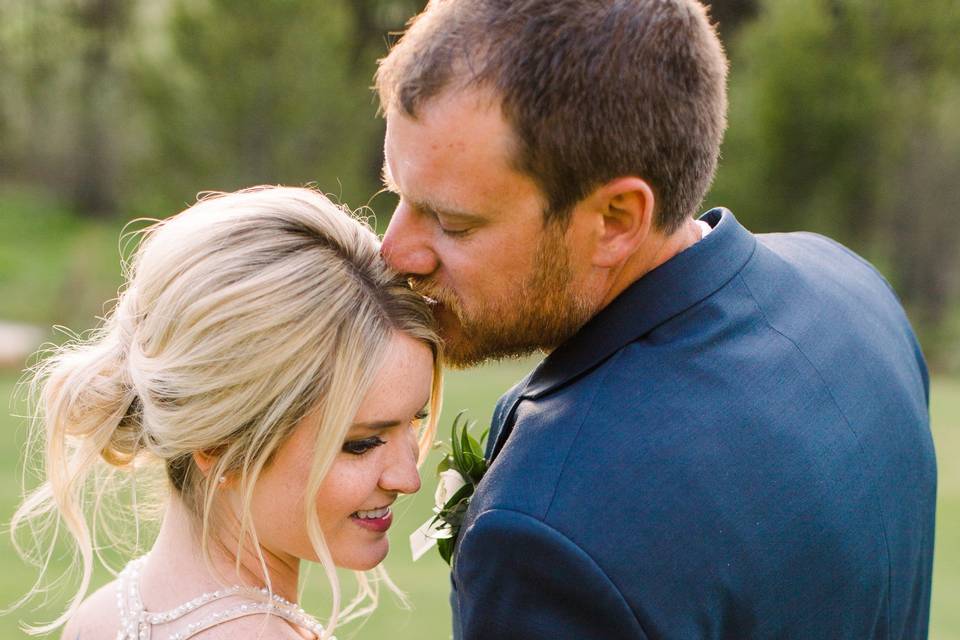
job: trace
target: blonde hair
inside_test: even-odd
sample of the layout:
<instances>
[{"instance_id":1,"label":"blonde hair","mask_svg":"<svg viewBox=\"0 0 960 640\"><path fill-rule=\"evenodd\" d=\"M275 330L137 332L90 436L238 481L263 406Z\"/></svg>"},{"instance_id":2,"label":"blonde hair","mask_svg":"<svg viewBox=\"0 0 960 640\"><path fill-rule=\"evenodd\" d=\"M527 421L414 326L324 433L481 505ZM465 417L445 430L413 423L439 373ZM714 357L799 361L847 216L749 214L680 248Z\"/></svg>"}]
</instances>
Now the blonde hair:
<instances>
[{"instance_id":1,"label":"blonde hair","mask_svg":"<svg viewBox=\"0 0 960 640\"><path fill-rule=\"evenodd\" d=\"M80 585L64 614L48 625L29 628L37 634L57 628L73 616L89 589L103 498L118 472L132 472L152 461L163 463L170 482L198 523L204 558L210 563L210 534L217 528L213 505L218 477L231 474L242 500L239 548L246 538L261 550L249 511L255 484L274 453L308 412L318 416L316 447L306 495L316 494L372 381L394 332L402 332L428 345L436 356L430 419L420 434L421 463L432 439L440 406L439 343L428 308L401 277L389 271L380 257L377 237L368 226L311 189L261 186L235 193L209 195L187 210L147 229L127 271L127 281L113 310L90 338L60 346L34 369L31 386L36 403L35 430L43 435L45 481L26 498L11 522L16 545L18 530L27 526L32 533L65 524L81 561ZM378 582L357 571L359 595L342 608L339 581L312 502L307 500L306 519L308 535L331 586L333 603L327 633L340 622L368 613L376 606ZM194 462L193 452L215 452L214 466L203 474ZM42 578L57 533L40 560ZM377 576L395 590L381 567ZM270 587L262 554L259 560Z\"/></svg>"}]
</instances>

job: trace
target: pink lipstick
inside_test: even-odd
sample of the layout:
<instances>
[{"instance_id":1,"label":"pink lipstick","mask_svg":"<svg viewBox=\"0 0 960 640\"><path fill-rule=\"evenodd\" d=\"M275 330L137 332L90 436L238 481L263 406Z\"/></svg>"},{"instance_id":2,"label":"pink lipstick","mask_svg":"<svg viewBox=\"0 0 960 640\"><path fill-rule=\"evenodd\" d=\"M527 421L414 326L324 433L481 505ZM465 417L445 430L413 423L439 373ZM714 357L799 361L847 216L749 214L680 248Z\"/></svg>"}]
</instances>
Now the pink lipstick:
<instances>
[{"instance_id":1,"label":"pink lipstick","mask_svg":"<svg viewBox=\"0 0 960 640\"><path fill-rule=\"evenodd\" d=\"M350 516L351 520L359 526L374 532L382 533L388 530L392 523L392 512L388 509L378 511L385 511L385 514L374 517L361 517L357 512ZM368 515L375 512L361 512Z\"/></svg>"}]
</instances>

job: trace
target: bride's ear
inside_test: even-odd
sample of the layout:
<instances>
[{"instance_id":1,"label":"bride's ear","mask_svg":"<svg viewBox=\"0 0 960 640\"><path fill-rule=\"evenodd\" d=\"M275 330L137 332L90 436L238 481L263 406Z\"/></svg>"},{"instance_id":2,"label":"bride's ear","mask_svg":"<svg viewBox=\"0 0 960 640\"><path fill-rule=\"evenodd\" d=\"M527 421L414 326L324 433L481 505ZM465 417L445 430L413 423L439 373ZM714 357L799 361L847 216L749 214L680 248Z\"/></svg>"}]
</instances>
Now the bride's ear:
<instances>
[{"instance_id":1,"label":"bride's ear","mask_svg":"<svg viewBox=\"0 0 960 640\"><path fill-rule=\"evenodd\" d=\"M194 451L192 455L193 462L204 476L207 477L218 460L218 456L204 451ZM221 476L220 483L223 484L226 480L226 476Z\"/></svg>"},{"instance_id":2,"label":"bride's ear","mask_svg":"<svg viewBox=\"0 0 960 640\"><path fill-rule=\"evenodd\" d=\"M632 256L648 237L654 225L655 197L652 189L646 181L637 177L627 176L614 179L598 188L591 197L600 219L600 231L593 253L593 265L602 268L615 268L623 264Z\"/></svg>"}]
</instances>

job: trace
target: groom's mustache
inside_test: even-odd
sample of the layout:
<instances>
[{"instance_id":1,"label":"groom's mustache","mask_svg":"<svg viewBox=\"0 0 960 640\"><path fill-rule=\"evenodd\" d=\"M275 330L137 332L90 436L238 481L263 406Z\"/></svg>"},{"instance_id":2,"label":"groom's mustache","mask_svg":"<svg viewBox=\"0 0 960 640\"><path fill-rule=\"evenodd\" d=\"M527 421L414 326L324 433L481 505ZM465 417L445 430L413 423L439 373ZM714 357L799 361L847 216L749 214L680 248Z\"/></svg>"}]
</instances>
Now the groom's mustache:
<instances>
[{"instance_id":1,"label":"groom's mustache","mask_svg":"<svg viewBox=\"0 0 960 640\"><path fill-rule=\"evenodd\" d=\"M453 293L432 281L421 278L410 277L409 282L412 290L426 299L428 303L432 307L440 305L451 311L459 318L461 317L461 310L459 301Z\"/></svg>"}]
</instances>

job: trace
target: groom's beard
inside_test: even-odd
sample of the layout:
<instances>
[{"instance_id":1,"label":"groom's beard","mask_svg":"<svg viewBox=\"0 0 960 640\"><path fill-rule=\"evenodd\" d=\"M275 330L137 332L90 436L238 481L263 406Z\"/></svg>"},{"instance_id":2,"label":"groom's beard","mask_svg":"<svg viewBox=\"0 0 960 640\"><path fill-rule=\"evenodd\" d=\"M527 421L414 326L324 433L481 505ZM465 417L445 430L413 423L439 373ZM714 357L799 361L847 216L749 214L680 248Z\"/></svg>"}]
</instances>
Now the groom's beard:
<instances>
[{"instance_id":1,"label":"groom's beard","mask_svg":"<svg viewBox=\"0 0 960 640\"><path fill-rule=\"evenodd\" d=\"M457 293L426 279L412 278L411 283L416 291L435 302L433 308L440 334L444 341L444 361L452 367L461 368L477 365L487 360L526 356L538 350L552 350L572 336L596 311L595 305L574 290L569 255L561 234L547 230L539 243L530 277L513 290L503 290L497 300L479 300L467 305Z\"/></svg>"}]
</instances>

